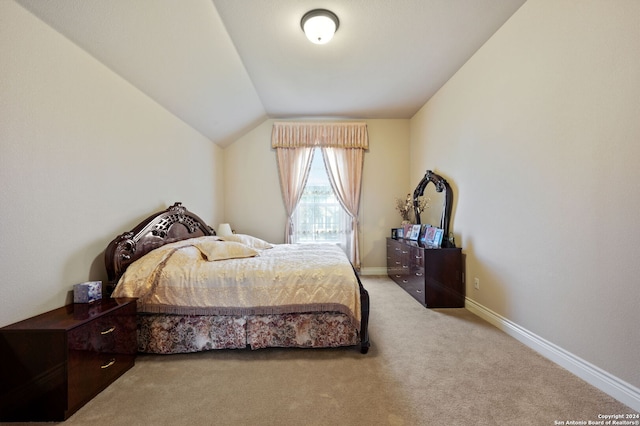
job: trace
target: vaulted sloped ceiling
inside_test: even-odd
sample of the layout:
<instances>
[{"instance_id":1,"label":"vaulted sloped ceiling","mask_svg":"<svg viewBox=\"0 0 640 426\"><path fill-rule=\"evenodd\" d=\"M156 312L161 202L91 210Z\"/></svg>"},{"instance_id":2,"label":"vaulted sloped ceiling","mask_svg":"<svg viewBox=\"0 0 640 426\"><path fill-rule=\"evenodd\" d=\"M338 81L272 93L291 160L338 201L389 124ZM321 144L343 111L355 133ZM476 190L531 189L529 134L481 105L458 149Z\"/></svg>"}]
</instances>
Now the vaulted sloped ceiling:
<instances>
[{"instance_id":1,"label":"vaulted sloped ceiling","mask_svg":"<svg viewBox=\"0 0 640 426\"><path fill-rule=\"evenodd\" d=\"M515 0L180 0L16 0L24 7L218 145L226 146L267 118L410 118L526 0ZM306 39L300 27L300 20L306 11L325 7L338 15L341 24L333 40L327 45L314 45Z\"/></svg>"}]
</instances>

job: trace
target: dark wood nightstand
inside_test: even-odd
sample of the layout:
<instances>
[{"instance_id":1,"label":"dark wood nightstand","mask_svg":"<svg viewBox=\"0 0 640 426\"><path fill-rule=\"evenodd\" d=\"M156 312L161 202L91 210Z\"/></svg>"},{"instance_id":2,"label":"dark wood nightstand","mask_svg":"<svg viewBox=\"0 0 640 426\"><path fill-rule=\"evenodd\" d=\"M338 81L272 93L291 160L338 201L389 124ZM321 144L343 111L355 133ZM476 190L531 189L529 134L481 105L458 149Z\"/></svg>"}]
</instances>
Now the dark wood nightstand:
<instances>
[{"instance_id":1,"label":"dark wood nightstand","mask_svg":"<svg viewBox=\"0 0 640 426\"><path fill-rule=\"evenodd\" d=\"M58 421L65 420L134 365L137 349L136 310L136 299L104 299L90 304L71 304L8 326L0 328L0 421Z\"/></svg>"}]
</instances>

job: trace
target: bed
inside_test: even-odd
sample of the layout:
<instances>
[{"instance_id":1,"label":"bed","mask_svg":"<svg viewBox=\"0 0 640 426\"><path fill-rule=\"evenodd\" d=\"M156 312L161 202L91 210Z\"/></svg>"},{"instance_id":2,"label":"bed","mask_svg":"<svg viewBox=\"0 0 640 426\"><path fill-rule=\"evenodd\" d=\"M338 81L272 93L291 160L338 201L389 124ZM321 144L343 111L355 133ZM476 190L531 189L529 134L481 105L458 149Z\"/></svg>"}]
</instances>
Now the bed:
<instances>
[{"instance_id":1,"label":"bed","mask_svg":"<svg viewBox=\"0 0 640 426\"><path fill-rule=\"evenodd\" d=\"M147 353L170 354L222 349L282 347L319 348L346 346L359 347L361 353L367 353L370 345L368 334L369 296L359 277L340 248L331 244L272 244L250 235L215 236L215 231L196 215L177 202L166 210L151 215L129 231L118 236L110 242L105 252L105 261L108 277L106 292L113 297L136 297L138 310L138 351Z\"/></svg>"}]
</instances>

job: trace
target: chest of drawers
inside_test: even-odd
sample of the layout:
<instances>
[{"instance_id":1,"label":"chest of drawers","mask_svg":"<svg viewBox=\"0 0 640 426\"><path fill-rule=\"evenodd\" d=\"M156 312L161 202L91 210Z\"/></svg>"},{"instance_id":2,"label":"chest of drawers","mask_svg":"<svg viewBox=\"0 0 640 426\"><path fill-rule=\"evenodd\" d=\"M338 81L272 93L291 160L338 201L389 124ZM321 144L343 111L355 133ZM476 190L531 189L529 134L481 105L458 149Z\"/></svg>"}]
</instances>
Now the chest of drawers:
<instances>
[{"instance_id":1,"label":"chest of drawers","mask_svg":"<svg viewBox=\"0 0 640 426\"><path fill-rule=\"evenodd\" d=\"M91 304L71 304L5 327L0 329L0 421L60 421L66 419L134 365L137 350L136 309L135 299L104 299Z\"/></svg>"},{"instance_id":2,"label":"chest of drawers","mask_svg":"<svg viewBox=\"0 0 640 426\"><path fill-rule=\"evenodd\" d=\"M460 248L429 248L416 242L407 240L387 238L387 268L388 276L424 306L428 308L443 308L464 307L465 292L462 268L462 253Z\"/></svg>"}]
</instances>

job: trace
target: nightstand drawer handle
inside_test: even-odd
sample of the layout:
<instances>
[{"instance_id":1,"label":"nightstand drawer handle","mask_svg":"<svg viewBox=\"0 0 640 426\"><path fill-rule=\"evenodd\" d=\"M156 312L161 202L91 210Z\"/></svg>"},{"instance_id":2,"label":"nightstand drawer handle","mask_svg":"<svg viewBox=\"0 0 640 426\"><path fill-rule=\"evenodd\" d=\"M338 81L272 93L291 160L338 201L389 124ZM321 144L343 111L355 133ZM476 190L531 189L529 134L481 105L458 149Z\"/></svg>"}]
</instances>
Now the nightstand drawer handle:
<instances>
[{"instance_id":1,"label":"nightstand drawer handle","mask_svg":"<svg viewBox=\"0 0 640 426\"><path fill-rule=\"evenodd\" d=\"M115 358L113 358L106 364L101 366L101 369L105 369L111 367L116 362Z\"/></svg>"},{"instance_id":2,"label":"nightstand drawer handle","mask_svg":"<svg viewBox=\"0 0 640 426\"><path fill-rule=\"evenodd\" d=\"M102 331L101 330L101 335L105 335L113 332L116 328L117 327L113 326L112 327L106 330Z\"/></svg>"}]
</instances>

